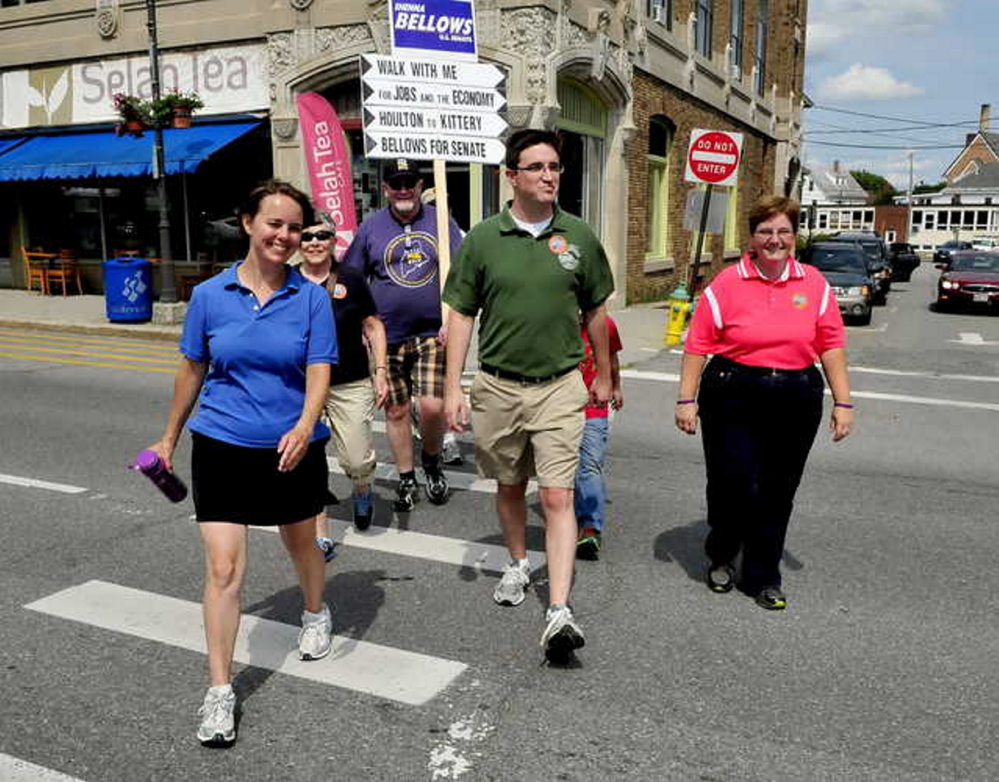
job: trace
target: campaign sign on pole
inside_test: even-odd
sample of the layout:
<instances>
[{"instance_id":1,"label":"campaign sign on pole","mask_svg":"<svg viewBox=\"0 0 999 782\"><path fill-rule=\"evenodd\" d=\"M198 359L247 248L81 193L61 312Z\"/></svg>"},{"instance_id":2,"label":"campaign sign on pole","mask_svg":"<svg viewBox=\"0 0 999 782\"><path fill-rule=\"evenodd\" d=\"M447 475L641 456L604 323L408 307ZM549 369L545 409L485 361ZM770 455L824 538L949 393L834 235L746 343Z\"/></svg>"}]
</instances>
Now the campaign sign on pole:
<instances>
[{"instance_id":1,"label":"campaign sign on pole","mask_svg":"<svg viewBox=\"0 0 999 782\"><path fill-rule=\"evenodd\" d=\"M424 58L442 58L453 60L477 61L477 53L474 8L472 0L390 0L391 43L393 55Z\"/></svg>"},{"instance_id":2,"label":"campaign sign on pole","mask_svg":"<svg viewBox=\"0 0 999 782\"><path fill-rule=\"evenodd\" d=\"M309 173L313 204L318 212L327 212L335 223L336 231L335 256L339 260L348 248L357 230L357 223L349 155L343 130L333 107L319 94L310 92L299 95L297 105L302 133L306 167Z\"/></svg>"},{"instance_id":3,"label":"campaign sign on pole","mask_svg":"<svg viewBox=\"0 0 999 782\"><path fill-rule=\"evenodd\" d=\"M506 150L499 138L507 128L506 120L497 112L507 103L502 90L504 73L493 64L410 59L375 55L361 55L361 70L365 155L372 158L395 158L402 157L496 164L502 161Z\"/></svg>"},{"instance_id":4,"label":"campaign sign on pole","mask_svg":"<svg viewBox=\"0 0 999 782\"><path fill-rule=\"evenodd\" d=\"M696 129L692 131L687 157L685 181L710 185L731 186L736 184L743 140L743 134L725 131Z\"/></svg>"}]
</instances>

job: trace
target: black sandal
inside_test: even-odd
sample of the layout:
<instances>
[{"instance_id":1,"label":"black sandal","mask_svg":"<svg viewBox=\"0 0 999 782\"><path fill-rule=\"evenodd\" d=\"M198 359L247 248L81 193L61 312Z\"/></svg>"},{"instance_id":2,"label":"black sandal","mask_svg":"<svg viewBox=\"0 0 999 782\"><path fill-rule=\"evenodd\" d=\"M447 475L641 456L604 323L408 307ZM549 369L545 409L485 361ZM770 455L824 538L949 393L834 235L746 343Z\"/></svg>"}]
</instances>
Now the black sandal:
<instances>
[{"instance_id":1,"label":"black sandal","mask_svg":"<svg viewBox=\"0 0 999 782\"><path fill-rule=\"evenodd\" d=\"M706 576L706 582L710 590L715 593L722 594L730 592L733 588L735 584L735 577L734 568L730 565L727 564L723 565L713 565L709 567Z\"/></svg>"}]
</instances>

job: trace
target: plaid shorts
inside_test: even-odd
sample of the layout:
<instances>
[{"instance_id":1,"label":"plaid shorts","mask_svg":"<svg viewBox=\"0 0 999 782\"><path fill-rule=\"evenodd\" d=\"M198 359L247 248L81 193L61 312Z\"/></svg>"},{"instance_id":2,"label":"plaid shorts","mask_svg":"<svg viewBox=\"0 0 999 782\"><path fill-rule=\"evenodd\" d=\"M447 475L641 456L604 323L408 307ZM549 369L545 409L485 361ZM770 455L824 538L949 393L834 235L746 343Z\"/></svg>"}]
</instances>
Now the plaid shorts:
<instances>
[{"instance_id":1,"label":"plaid shorts","mask_svg":"<svg viewBox=\"0 0 999 782\"><path fill-rule=\"evenodd\" d=\"M445 349L433 335L429 337L415 337L403 342L388 346L389 401L393 406L407 403L411 397L429 397L442 399L444 395L445 367Z\"/></svg>"}]
</instances>

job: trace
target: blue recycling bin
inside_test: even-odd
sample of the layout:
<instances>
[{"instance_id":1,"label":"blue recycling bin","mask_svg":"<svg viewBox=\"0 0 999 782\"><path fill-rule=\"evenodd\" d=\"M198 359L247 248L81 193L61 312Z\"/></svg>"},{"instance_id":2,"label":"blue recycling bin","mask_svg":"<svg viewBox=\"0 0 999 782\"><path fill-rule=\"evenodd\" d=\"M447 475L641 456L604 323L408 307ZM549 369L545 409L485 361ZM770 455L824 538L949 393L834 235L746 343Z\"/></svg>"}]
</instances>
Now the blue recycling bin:
<instances>
[{"instance_id":1,"label":"blue recycling bin","mask_svg":"<svg viewBox=\"0 0 999 782\"><path fill-rule=\"evenodd\" d=\"M144 322L152 319L152 282L150 261L142 258L120 257L104 261L102 265L106 305L106 316L110 322Z\"/></svg>"}]
</instances>

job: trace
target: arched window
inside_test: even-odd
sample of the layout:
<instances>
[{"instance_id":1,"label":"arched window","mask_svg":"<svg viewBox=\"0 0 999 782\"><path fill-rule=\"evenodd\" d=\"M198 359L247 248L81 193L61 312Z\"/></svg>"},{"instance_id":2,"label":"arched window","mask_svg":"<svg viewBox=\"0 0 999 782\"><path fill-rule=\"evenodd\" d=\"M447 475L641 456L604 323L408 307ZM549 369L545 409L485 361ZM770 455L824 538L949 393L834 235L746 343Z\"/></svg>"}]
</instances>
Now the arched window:
<instances>
[{"instance_id":1,"label":"arched window","mask_svg":"<svg viewBox=\"0 0 999 782\"><path fill-rule=\"evenodd\" d=\"M651 118L649 124L649 146L647 158L648 178L648 241L646 251L650 259L662 259L666 257L669 232L668 219L670 164L672 148L676 130L675 126L666 116L658 115Z\"/></svg>"}]
</instances>

